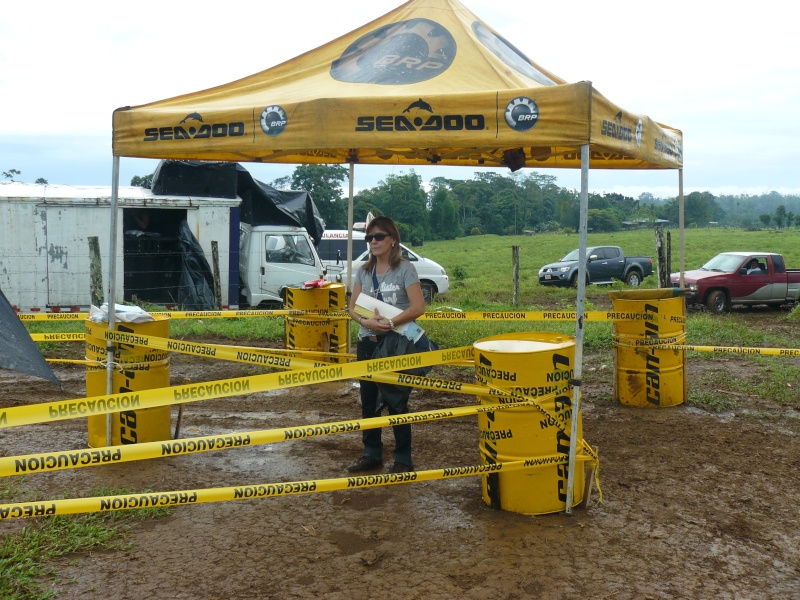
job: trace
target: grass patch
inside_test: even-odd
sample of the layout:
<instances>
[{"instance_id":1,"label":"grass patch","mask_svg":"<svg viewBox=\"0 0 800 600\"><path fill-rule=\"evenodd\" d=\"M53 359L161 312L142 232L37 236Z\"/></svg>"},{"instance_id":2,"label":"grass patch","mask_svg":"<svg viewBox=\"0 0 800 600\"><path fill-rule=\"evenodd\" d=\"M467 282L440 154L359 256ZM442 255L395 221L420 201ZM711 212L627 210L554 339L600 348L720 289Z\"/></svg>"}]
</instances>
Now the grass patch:
<instances>
[{"instance_id":1,"label":"grass patch","mask_svg":"<svg viewBox=\"0 0 800 600\"><path fill-rule=\"evenodd\" d=\"M185 336L193 336L222 337L239 341L255 341L267 339L277 341L282 340L284 336L284 318L280 315L270 317L217 318L201 319L175 319L170 322L170 338L180 339Z\"/></svg>"},{"instance_id":2,"label":"grass patch","mask_svg":"<svg viewBox=\"0 0 800 600\"><path fill-rule=\"evenodd\" d=\"M717 393L713 393L703 390L694 390L690 389L688 393L687 404L708 411L717 413L728 412L737 408L738 404L734 398Z\"/></svg>"},{"instance_id":3,"label":"grass patch","mask_svg":"<svg viewBox=\"0 0 800 600\"><path fill-rule=\"evenodd\" d=\"M690 313L686 326L688 343L692 345L724 346L733 347L754 347L761 346L770 341L767 333L755 329L752 325L745 322L733 315L714 315L703 312Z\"/></svg>"},{"instance_id":4,"label":"grass patch","mask_svg":"<svg viewBox=\"0 0 800 600\"><path fill-rule=\"evenodd\" d=\"M693 375L688 394L688 404L714 412L722 412L744 407L755 400L762 400L786 409L800 410L800 366L786 362L782 357L753 355L736 357L736 368L725 365ZM694 353L699 357L708 357L709 353Z\"/></svg>"},{"instance_id":5,"label":"grass patch","mask_svg":"<svg viewBox=\"0 0 800 600\"><path fill-rule=\"evenodd\" d=\"M77 552L83 552L97 548L116 548L123 542L125 533L137 521L160 517L170 513L170 509L161 507L131 510L48 517L34 520L14 534L5 536L0 547L0 599L18 599L22 598L34 600L52 598L54 593L45 589L40 581L46 573L47 563L62 556ZM9 495L16 497L21 491L18 483L0 490L0 497L7 501ZM99 489L90 495L98 496L127 494L131 491Z\"/></svg>"},{"instance_id":6,"label":"grass patch","mask_svg":"<svg viewBox=\"0 0 800 600\"><path fill-rule=\"evenodd\" d=\"M779 358L757 356L752 358L754 365L752 375L742 380L737 381L737 385L742 384L743 390L759 397L767 399L789 409L800 410L800 366L789 364Z\"/></svg>"}]
</instances>

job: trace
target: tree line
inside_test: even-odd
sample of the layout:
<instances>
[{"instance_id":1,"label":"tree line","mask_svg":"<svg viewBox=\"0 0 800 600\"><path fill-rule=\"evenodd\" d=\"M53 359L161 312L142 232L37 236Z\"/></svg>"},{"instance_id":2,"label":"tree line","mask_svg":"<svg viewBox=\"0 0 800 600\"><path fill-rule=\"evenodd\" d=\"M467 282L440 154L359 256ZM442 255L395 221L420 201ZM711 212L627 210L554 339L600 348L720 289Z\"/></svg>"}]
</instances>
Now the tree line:
<instances>
[{"instance_id":1,"label":"tree line","mask_svg":"<svg viewBox=\"0 0 800 600\"><path fill-rule=\"evenodd\" d=\"M558 187L555 177L532 171L520 171L507 175L490 172L475 172L472 179L465 180L434 177L427 186L413 170L406 173L388 176L375 187L363 190L354 196L354 221L364 221L368 212L390 216L399 224L402 236L413 244L479 234L517 235L529 232L576 231L579 225L580 209L579 192ZM800 226L800 196L782 195L776 192L755 196L715 196L709 192L693 192L684 196L684 222L686 227L728 226L748 228ZM594 232L609 232L661 219L676 227L679 222L679 203L677 197L661 199L645 192L636 199L616 193L590 193L588 200L588 227ZM278 188L304 189L310 192L328 229L345 229L347 225L347 197L343 190L348 174L347 168L339 165L302 165L295 168L292 176L277 179L270 184Z\"/></svg>"},{"instance_id":2,"label":"tree line","mask_svg":"<svg viewBox=\"0 0 800 600\"><path fill-rule=\"evenodd\" d=\"M466 180L435 177L426 185L413 170L406 173L388 176L375 187L360 191L354 198L354 216L356 221L363 221L368 213L390 216L397 222L404 239L416 245L428 240L441 240L480 234L514 235L555 231L576 231L579 225L580 208L578 191L557 187L555 177L528 170L503 175L492 172L475 172L472 179ZM686 227L730 226L749 229L800 227L800 196L772 192L760 195L731 195L715 196L709 192L692 192L684 197L684 222ZM679 224L678 198L655 198L651 193L643 193L636 199L616 193L590 193L588 200L588 228L595 232L608 232L665 219L672 227ZM345 229L347 225L347 196L342 188L348 177L348 169L340 165L299 165L290 176L275 179L270 185L280 189L304 189L310 193L328 229ZM132 177L131 185L149 187L154 174ZM13 181L22 173L16 168L1 172L4 179ZM48 184L47 180L40 178L35 183Z\"/></svg>"}]
</instances>

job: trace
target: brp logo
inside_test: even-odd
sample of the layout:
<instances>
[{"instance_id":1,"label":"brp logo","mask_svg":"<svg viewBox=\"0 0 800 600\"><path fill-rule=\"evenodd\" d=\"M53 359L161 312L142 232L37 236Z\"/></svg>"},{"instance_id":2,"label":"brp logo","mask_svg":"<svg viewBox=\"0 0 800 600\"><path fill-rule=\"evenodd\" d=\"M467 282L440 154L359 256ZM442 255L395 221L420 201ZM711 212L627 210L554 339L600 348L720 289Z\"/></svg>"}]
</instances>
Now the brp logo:
<instances>
[{"instance_id":1,"label":"brp logo","mask_svg":"<svg viewBox=\"0 0 800 600\"><path fill-rule=\"evenodd\" d=\"M537 123L539 116L539 109L535 102L531 99L526 97L516 97L507 104L504 115L506 123L513 129L520 132L532 129Z\"/></svg>"},{"instance_id":2,"label":"brp logo","mask_svg":"<svg viewBox=\"0 0 800 600\"><path fill-rule=\"evenodd\" d=\"M273 105L265 108L262 112L260 118L260 124L263 132L267 135L272 137L277 136L284 131L288 122L286 112L279 106Z\"/></svg>"},{"instance_id":3,"label":"brp logo","mask_svg":"<svg viewBox=\"0 0 800 600\"><path fill-rule=\"evenodd\" d=\"M455 38L445 27L434 21L422 18L415 18L390 24L371 31L359 38L347 47L340 57L332 62L330 73L335 80L350 83L369 83L383 85L404 85L422 82L435 77L446 71L453 63L457 50Z\"/></svg>"}]
</instances>

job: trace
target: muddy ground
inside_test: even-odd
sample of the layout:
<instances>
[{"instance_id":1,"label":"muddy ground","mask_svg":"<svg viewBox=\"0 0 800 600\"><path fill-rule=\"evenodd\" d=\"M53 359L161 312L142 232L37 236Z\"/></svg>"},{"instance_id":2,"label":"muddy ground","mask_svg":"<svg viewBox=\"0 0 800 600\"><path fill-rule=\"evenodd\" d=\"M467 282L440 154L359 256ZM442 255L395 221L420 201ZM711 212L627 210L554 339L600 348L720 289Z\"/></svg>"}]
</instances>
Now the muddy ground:
<instances>
[{"instance_id":1,"label":"muddy ground","mask_svg":"<svg viewBox=\"0 0 800 600\"><path fill-rule=\"evenodd\" d=\"M489 508L482 499L479 476L377 488L177 507L169 515L136 524L119 547L71 555L55 564L45 586L62 598L145 600L155 598L193 599L296 598L515 599L800 598L800 413L742 392L735 383L753 367L746 356L688 362L688 382L715 381L709 392L736 401L736 409L714 413L687 404L663 409L632 408L613 401L612 355L586 355L584 366L583 427L585 439L599 451L602 503L594 492L591 507L564 514L529 516ZM346 465L361 454L360 436L352 433L234 450L27 476L20 488L38 499L85 496L100 488L162 491L344 477ZM357 383L347 381L185 405L180 434L181 438L352 419L360 415ZM479 464L477 416L414 426L414 452L418 470ZM0 430L0 446L3 456L87 447L87 421L77 420ZM79 367L57 366L64 391L42 381L0 370L0 408L85 396L85 377ZM257 367L172 355L172 384L214 380L264 372ZM476 404L474 396L416 391L412 395L412 411ZM744 315L758 327L774 326L785 313L752 310ZM437 367L431 375L472 382L472 373L465 369ZM28 521L0 521L0 535L10 535ZM391 464L392 432L384 430L387 466Z\"/></svg>"}]
</instances>

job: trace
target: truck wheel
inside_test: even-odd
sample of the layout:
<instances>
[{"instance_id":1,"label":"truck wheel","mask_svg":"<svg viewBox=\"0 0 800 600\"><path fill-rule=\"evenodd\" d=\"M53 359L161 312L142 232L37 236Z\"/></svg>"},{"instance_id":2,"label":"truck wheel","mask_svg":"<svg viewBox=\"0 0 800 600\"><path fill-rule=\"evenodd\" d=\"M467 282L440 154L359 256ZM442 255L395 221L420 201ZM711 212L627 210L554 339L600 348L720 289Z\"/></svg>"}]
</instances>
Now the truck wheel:
<instances>
[{"instance_id":1,"label":"truck wheel","mask_svg":"<svg viewBox=\"0 0 800 600\"><path fill-rule=\"evenodd\" d=\"M642 277L640 272L634 269L627 274L625 281L628 285L636 287L640 285L642 281Z\"/></svg>"},{"instance_id":2,"label":"truck wheel","mask_svg":"<svg viewBox=\"0 0 800 600\"><path fill-rule=\"evenodd\" d=\"M706 307L712 312L716 314L721 314L730 310L729 302L726 293L721 290L713 290L708 296L706 300Z\"/></svg>"},{"instance_id":3,"label":"truck wheel","mask_svg":"<svg viewBox=\"0 0 800 600\"><path fill-rule=\"evenodd\" d=\"M572 276L570 282L572 287L577 288L578 286L578 272L575 272ZM586 277L586 286L588 286L590 282L589 275L587 272Z\"/></svg>"},{"instance_id":4,"label":"truck wheel","mask_svg":"<svg viewBox=\"0 0 800 600\"><path fill-rule=\"evenodd\" d=\"M430 283L426 282L421 282L421 286L424 300L426 304L431 304L433 300L434 294L436 293L436 289L434 285Z\"/></svg>"}]
</instances>

